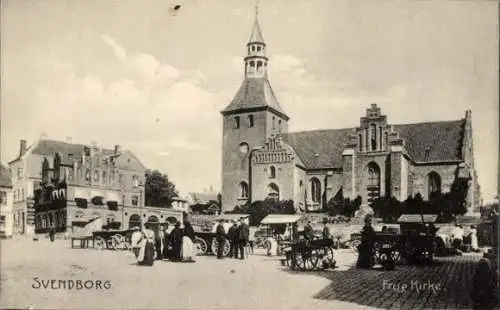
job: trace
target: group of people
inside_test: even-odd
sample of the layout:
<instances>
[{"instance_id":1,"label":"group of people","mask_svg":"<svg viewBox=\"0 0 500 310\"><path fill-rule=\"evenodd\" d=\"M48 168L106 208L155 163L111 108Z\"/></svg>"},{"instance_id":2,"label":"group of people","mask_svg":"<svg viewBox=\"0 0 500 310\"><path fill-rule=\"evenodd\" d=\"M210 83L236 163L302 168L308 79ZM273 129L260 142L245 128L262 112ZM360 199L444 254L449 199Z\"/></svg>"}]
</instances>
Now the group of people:
<instances>
[{"instance_id":1,"label":"group of people","mask_svg":"<svg viewBox=\"0 0 500 310\"><path fill-rule=\"evenodd\" d=\"M195 237L194 230L189 221L185 220L181 229L181 223L177 221L172 227L169 223L161 223L159 229L154 230L153 226L159 224L147 222L141 231L137 226L131 237L131 246L139 265L148 266L152 266L155 260L162 260L166 259L175 262L194 262L194 243Z\"/></svg>"},{"instance_id":2,"label":"group of people","mask_svg":"<svg viewBox=\"0 0 500 310\"><path fill-rule=\"evenodd\" d=\"M230 253L229 257L236 258L245 259L245 249L249 244L250 248L252 254L253 252L253 241L249 241L250 233L249 226L247 222L247 218L241 218L237 221L233 221L233 225L229 228L227 233L227 235L223 224L223 220L220 221L216 228L217 254L218 259L223 259L223 252L224 244L226 239L230 242Z\"/></svg>"},{"instance_id":3,"label":"group of people","mask_svg":"<svg viewBox=\"0 0 500 310\"><path fill-rule=\"evenodd\" d=\"M473 225L466 231L462 226L463 225L456 224L452 234L453 242L453 246L458 253L462 253L462 249L469 247L473 251L477 251L479 247L478 246L478 240L476 227Z\"/></svg>"}]
</instances>

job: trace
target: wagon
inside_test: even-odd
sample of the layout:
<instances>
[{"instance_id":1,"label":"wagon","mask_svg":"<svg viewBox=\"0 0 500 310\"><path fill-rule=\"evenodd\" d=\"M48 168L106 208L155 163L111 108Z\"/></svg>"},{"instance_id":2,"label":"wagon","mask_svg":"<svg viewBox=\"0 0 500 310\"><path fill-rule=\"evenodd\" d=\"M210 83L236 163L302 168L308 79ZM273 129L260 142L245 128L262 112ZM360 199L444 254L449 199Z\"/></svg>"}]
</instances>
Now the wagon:
<instances>
[{"instance_id":1,"label":"wagon","mask_svg":"<svg viewBox=\"0 0 500 310\"><path fill-rule=\"evenodd\" d=\"M336 263L334 258L333 249L334 243L332 239L318 239L309 241L305 240L299 240L292 243L290 249L285 252L286 256L284 263L293 270L307 271L320 270L324 270L330 268L334 268Z\"/></svg>"},{"instance_id":2,"label":"wagon","mask_svg":"<svg viewBox=\"0 0 500 310\"><path fill-rule=\"evenodd\" d=\"M131 235L134 230L130 229L124 230L112 229L107 230L93 231L93 240L94 248L100 250L106 249L119 250L126 250L130 249L131 239Z\"/></svg>"},{"instance_id":3,"label":"wagon","mask_svg":"<svg viewBox=\"0 0 500 310\"><path fill-rule=\"evenodd\" d=\"M212 254L212 255L217 253L218 245L216 241L216 229L218 224L220 220L223 220L223 224L226 234L227 234L233 220L237 220L241 218L246 218L250 216L247 214L224 214L214 218L214 222L211 229L199 231L195 231L195 239L194 243L196 248L197 255L203 255ZM230 245L229 240L225 239L224 244L223 255L228 256L230 252Z\"/></svg>"}]
</instances>

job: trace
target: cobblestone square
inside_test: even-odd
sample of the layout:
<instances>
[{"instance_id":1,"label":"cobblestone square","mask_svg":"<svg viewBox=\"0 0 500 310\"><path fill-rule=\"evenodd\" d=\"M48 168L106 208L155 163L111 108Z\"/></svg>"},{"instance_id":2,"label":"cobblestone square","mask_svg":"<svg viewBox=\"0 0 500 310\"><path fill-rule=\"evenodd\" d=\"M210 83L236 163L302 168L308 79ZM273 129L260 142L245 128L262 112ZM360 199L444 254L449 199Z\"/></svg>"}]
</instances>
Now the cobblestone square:
<instances>
[{"instance_id":1,"label":"cobblestone square","mask_svg":"<svg viewBox=\"0 0 500 310\"><path fill-rule=\"evenodd\" d=\"M318 272L292 272L281 265L277 257L268 257L259 251L244 261L228 259L218 260L209 256L197 258L197 262L192 264L186 263L156 262L153 267L138 267L131 253L123 251L100 251L89 249L69 249L69 241L59 240L51 243L45 239L36 242L26 239L2 240L1 308L14 308L115 309L296 309L366 309L371 307L403 309L444 308L452 309L469 307L467 288L477 256L464 256L455 258L439 259L435 265L427 267L401 266L394 271L360 270L352 268L356 258L355 253L343 250L335 253L339 266L334 271ZM44 289L40 284L41 280L93 280L110 281L111 289ZM442 289L437 292L428 289L400 291L389 288L389 283L399 284L413 281L440 283Z\"/></svg>"}]
</instances>

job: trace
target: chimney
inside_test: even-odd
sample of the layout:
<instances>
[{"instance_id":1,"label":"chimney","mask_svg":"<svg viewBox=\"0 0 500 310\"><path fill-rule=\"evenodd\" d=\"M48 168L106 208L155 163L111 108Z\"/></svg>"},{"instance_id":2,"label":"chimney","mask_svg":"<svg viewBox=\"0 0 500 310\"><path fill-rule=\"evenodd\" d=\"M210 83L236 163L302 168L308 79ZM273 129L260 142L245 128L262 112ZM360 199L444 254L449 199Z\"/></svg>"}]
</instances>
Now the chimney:
<instances>
[{"instance_id":1,"label":"chimney","mask_svg":"<svg viewBox=\"0 0 500 310\"><path fill-rule=\"evenodd\" d=\"M121 149L120 145L115 145L114 152L115 156L120 155L121 151Z\"/></svg>"},{"instance_id":2,"label":"chimney","mask_svg":"<svg viewBox=\"0 0 500 310\"><path fill-rule=\"evenodd\" d=\"M18 155L22 156L26 151L27 145L27 141L25 140L20 140L20 154Z\"/></svg>"}]
</instances>

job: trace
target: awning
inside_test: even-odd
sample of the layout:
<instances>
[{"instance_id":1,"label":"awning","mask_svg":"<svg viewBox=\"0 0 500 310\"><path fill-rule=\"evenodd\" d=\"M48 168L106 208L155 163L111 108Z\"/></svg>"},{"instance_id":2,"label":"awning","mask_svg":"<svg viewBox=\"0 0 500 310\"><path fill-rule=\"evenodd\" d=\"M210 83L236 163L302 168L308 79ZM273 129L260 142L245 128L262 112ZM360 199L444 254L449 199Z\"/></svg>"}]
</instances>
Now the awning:
<instances>
[{"instance_id":1,"label":"awning","mask_svg":"<svg viewBox=\"0 0 500 310\"><path fill-rule=\"evenodd\" d=\"M279 224L294 223L300 220L304 216L300 215L296 215L278 214L271 214L267 216L261 221L261 224Z\"/></svg>"},{"instance_id":2,"label":"awning","mask_svg":"<svg viewBox=\"0 0 500 310\"><path fill-rule=\"evenodd\" d=\"M422 223L422 216L425 223L433 223L437 221L438 215L432 214L422 214L424 215L418 214L402 214L398 220L399 223Z\"/></svg>"},{"instance_id":3,"label":"awning","mask_svg":"<svg viewBox=\"0 0 500 310\"><path fill-rule=\"evenodd\" d=\"M218 215L217 220L223 220L232 221L232 220L236 221L240 219L241 218L248 218L249 216L249 214L223 214L219 216Z\"/></svg>"}]
</instances>

